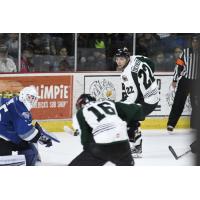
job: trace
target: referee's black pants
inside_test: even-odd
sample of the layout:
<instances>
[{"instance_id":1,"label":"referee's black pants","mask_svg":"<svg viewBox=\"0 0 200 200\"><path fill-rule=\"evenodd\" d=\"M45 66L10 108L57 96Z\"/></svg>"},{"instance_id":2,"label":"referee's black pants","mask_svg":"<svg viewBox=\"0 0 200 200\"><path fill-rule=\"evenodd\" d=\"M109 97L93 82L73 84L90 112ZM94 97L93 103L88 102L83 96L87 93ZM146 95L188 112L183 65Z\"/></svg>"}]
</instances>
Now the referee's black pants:
<instances>
[{"instance_id":1,"label":"referee's black pants","mask_svg":"<svg viewBox=\"0 0 200 200\"><path fill-rule=\"evenodd\" d=\"M183 111L187 97L190 93L190 98L192 109L191 117L190 120L190 124L191 128L196 128L196 124L194 123L197 115L197 105L198 107L196 88L196 81L194 80L187 79L184 77L182 77L179 81L177 89L174 100L171 111L169 115L167 126L168 125L175 127Z\"/></svg>"}]
</instances>

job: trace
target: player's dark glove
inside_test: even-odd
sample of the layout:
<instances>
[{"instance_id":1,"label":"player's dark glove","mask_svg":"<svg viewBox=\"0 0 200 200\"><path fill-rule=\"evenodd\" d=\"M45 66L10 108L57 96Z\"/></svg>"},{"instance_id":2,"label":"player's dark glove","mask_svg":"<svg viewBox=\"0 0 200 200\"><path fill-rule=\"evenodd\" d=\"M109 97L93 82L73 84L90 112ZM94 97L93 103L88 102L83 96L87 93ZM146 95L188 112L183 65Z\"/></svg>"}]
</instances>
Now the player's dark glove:
<instances>
[{"instance_id":1,"label":"player's dark glove","mask_svg":"<svg viewBox=\"0 0 200 200\"><path fill-rule=\"evenodd\" d=\"M136 141L140 136L141 138L141 131L139 130L140 124L140 122L134 122L134 123L127 127L127 132L129 137L129 141L132 142L136 142Z\"/></svg>"},{"instance_id":2,"label":"player's dark glove","mask_svg":"<svg viewBox=\"0 0 200 200\"><path fill-rule=\"evenodd\" d=\"M78 136L79 134L79 132L77 128L74 132L74 136Z\"/></svg>"},{"instance_id":3,"label":"player's dark glove","mask_svg":"<svg viewBox=\"0 0 200 200\"><path fill-rule=\"evenodd\" d=\"M40 141L38 142L42 145L47 145L44 147L48 147L52 146L52 140L43 135L41 135L41 136L38 141Z\"/></svg>"}]
</instances>

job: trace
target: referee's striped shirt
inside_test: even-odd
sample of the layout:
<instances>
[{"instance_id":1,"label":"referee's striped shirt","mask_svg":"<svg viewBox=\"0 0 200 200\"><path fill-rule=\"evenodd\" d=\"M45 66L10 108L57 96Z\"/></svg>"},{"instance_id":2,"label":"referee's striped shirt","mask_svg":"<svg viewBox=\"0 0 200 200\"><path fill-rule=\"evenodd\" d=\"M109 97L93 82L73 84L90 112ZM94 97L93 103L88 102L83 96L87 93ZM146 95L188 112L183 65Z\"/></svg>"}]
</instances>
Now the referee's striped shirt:
<instances>
[{"instance_id":1,"label":"referee's striped shirt","mask_svg":"<svg viewBox=\"0 0 200 200\"><path fill-rule=\"evenodd\" d=\"M199 72L200 58L200 51L198 50L193 51L192 48L187 48L183 50L182 55L181 53L179 60L178 58L176 62L176 66L175 68L173 80L176 81L177 81L180 76L182 76L188 79L195 80L196 80Z\"/></svg>"}]
</instances>

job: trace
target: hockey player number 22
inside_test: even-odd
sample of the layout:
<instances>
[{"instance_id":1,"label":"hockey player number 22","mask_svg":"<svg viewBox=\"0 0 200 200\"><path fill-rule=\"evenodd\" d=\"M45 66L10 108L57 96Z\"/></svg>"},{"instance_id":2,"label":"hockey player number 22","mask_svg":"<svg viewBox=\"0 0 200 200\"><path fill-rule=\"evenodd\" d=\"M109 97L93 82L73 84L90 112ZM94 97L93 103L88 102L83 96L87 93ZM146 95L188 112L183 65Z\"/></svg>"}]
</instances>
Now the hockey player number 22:
<instances>
[{"instance_id":1,"label":"hockey player number 22","mask_svg":"<svg viewBox=\"0 0 200 200\"><path fill-rule=\"evenodd\" d=\"M94 112L92 113L95 114L97 118L97 121L101 121L104 117L105 119L106 114L113 115L115 115L116 114L114 109L112 108L110 103L108 102L105 102L97 104L98 107L90 107L89 106L88 111Z\"/></svg>"},{"instance_id":2,"label":"hockey player number 22","mask_svg":"<svg viewBox=\"0 0 200 200\"><path fill-rule=\"evenodd\" d=\"M148 65L143 64L142 66L142 70L141 68L138 73L138 77L141 78L143 77L143 84L146 90L147 89L148 89L155 80L155 78L154 78L151 70Z\"/></svg>"},{"instance_id":3,"label":"hockey player number 22","mask_svg":"<svg viewBox=\"0 0 200 200\"><path fill-rule=\"evenodd\" d=\"M0 110L4 110L4 112L7 112L8 110L5 104L1 106L0 105ZM0 114L0 122L1 120L1 112Z\"/></svg>"}]
</instances>

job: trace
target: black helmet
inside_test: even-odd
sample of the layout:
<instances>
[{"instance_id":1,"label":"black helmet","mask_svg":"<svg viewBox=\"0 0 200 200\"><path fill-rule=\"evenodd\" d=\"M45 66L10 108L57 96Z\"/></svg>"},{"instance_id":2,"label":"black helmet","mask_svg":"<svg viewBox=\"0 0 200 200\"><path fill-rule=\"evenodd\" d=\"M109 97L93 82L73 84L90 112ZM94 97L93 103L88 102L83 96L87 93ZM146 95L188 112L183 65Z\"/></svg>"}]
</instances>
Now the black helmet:
<instances>
[{"instance_id":1,"label":"black helmet","mask_svg":"<svg viewBox=\"0 0 200 200\"><path fill-rule=\"evenodd\" d=\"M96 98L92 96L89 94L81 94L77 100L76 105L76 109L78 110L88 103L92 101L96 101Z\"/></svg>"},{"instance_id":2,"label":"black helmet","mask_svg":"<svg viewBox=\"0 0 200 200\"><path fill-rule=\"evenodd\" d=\"M130 55L127 48L125 47L122 49L117 49L117 51L115 55L115 57L122 57L129 58L130 56Z\"/></svg>"}]
</instances>

